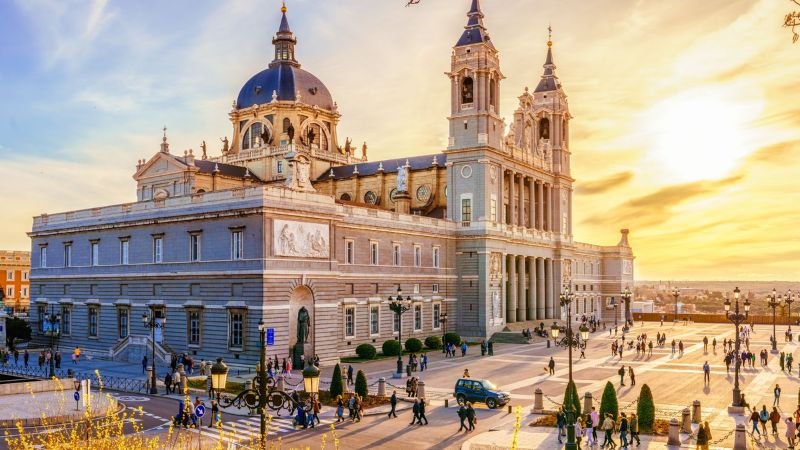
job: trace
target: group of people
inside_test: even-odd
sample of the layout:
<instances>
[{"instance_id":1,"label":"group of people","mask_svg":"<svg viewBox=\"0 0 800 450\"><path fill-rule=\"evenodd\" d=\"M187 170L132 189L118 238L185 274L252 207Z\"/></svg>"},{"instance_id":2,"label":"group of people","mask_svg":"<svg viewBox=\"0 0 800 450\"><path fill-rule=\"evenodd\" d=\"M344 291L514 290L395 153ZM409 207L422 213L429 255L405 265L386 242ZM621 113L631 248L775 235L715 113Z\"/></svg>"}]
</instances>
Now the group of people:
<instances>
[{"instance_id":1,"label":"group of people","mask_svg":"<svg viewBox=\"0 0 800 450\"><path fill-rule=\"evenodd\" d=\"M456 350L460 347L450 342L445 342L444 347L446 357L456 357ZM461 355L462 357L466 356L467 351L468 347L466 341L465 341L460 344Z\"/></svg>"},{"instance_id":2,"label":"group of people","mask_svg":"<svg viewBox=\"0 0 800 450\"><path fill-rule=\"evenodd\" d=\"M341 395L337 396L336 403L337 401L337 411L336 409L337 422L344 422L344 408L348 407L349 417L353 422L359 422L363 416L363 398L356 393L354 393L347 401ZM394 409L396 405L396 394L393 394L393 399L392 410L389 415L394 414ZM319 403L317 403L317 408L319 408Z\"/></svg>"},{"instance_id":3,"label":"group of people","mask_svg":"<svg viewBox=\"0 0 800 450\"><path fill-rule=\"evenodd\" d=\"M636 441L636 446L640 445L639 428L638 419L635 413L628 414L621 412L619 416L619 423L616 422L613 414L607 413L603 419L593 406L590 411L582 417L578 417L574 425L574 430L577 448L580 449L581 442L585 439L588 446L592 448L598 445L598 429L603 432L603 440L599 448L615 449L618 445L613 436L618 433L621 448L626 449ZM556 421L558 429L557 435L559 443L563 443L563 438L567 433L567 423L565 411L561 407L556 414Z\"/></svg>"},{"instance_id":4,"label":"group of people","mask_svg":"<svg viewBox=\"0 0 800 450\"><path fill-rule=\"evenodd\" d=\"M177 414L173 417L173 422L177 428L181 426L185 428L193 427L194 428L200 428L202 425L202 418L199 418L195 413L197 406L201 405L205 406L205 404L199 397L195 397L195 401L193 403L180 400ZM220 408L215 400L211 400L211 413L209 416L209 421L208 428L214 427L221 428L222 424Z\"/></svg>"},{"instance_id":5,"label":"group of people","mask_svg":"<svg viewBox=\"0 0 800 450\"><path fill-rule=\"evenodd\" d=\"M411 372L416 372L418 369L420 372L426 370L428 363L428 358L427 353L423 353L422 356L418 356L414 353L409 354L408 365Z\"/></svg>"}]
</instances>

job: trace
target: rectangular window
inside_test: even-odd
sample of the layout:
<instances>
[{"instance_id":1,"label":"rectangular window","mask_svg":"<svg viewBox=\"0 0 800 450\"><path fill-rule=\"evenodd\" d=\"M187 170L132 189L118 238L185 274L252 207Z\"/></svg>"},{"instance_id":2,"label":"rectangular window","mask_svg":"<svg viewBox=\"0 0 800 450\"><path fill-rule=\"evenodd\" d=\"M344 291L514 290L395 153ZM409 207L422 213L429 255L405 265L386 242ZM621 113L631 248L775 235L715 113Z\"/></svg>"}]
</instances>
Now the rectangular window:
<instances>
[{"instance_id":1,"label":"rectangular window","mask_svg":"<svg viewBox=\"0 0 800 450\"><path fill-rule=\"evenodd\" d=\"M99 242L91 242L91 266L95 266L99 265Z\"/></svg>"},{"instance_id":2,"label":"rectangular window","mask_svg":"<svg viewBox=\"0 0 800 450\"><path fill-rule=\"evenodd\" d=\"M345 240L345 264L354 264L354 258L355 254L354 245L354 240Z\"/></svg>"},{"instance_id":3,"label":"rectangular window","mask_svg":"<svg viewBox=\"0 0 800 450\"><path fill-rule=\"evenodd\" d=\"M28 271L24 271L23 274L23 280L27 281L29 278L29 273Z\"/></svg>"},{"instance_id":4,"label":"rectangular window","mask_svg":"<svg viewBox=\"0 0 800 450\"><path fill-rule=\"evenodd\" d=\"M40 305L37 309L38 327L37 327L39 332L42 333L44 332L44 324L46 312L46 307L42 305Z\"/></svg>"},{"instance_id":5,"label":"rectangular window","mask_svg":"<svg viewBox=\"0 0 800 450\"><path fill-rule=\"evenodd\" d=\"M400 246L399 244L393 244L393 265L396 266L400 266L401 261Z\"/></svg>"},{"instance_id":6,"label":"rectangular window","mask_svg":"<svg viewBox=\"0 0 800 450\"><path fill-rule=\"evenodd\" d=\"M122 240L120 243L120 264L125 265L129 264L129 241L127 240Z\"/></svg>"},{"instance_id":7,"label":"rectangular window","mask_svg":"<svg viewBox=\"0 0 800 450\"><path fill-rule=\"evenodd\" d=\"M26 287L22 287L21 290L21 294L23 298L27 298L28 296L28 288Z\"/></svg>"},{"instance_id":8,"label":"rectangular window","mask_svg":"<svg viewBox=\"0 0 800 450\"><path fill-rule=\"evenodd\" d=\"M188 312L187 323L187 330L188 344L198 346L200 345L200 310L192 310Z\"/></svg>"},{"instance_id":9,"label":"rectangular window","mask_svg":"<svg viewBox=\"0 0 800 450\"><path fill-rule=\"evenodd\" d=\"M119 339L125 339L129 334L129 324L130 312L128 308L118 308L118 333Z\"/></svg>"},{"instance_id":10,"label":"rectangular window","mask_svg":"<svg viewBox=\"0 0 800 450\"><path fill-rule=\"evenodd\" d=\"M433 285L432 283L432 293L437 294L440 292L439 289L439 285L438 283L434 283Z\"/></svg>"},{"instance_id":11,"label":"rectangular window","mask_svg":"<svg viewBox=\"0 0 800 450\"><path fill-rule=\"evenodd\" d=\"M378 250L378 243L376 242L371 242L370 245L370 264L373 265L378 265L378 259L379 255Z\"/></svg>"},{"instance_id":12,"label":"rectangular window","mask_svg":"<svg viewBox=\"0 0 800 450\"><path fill-rule=\"evenodd\" d=\"M195 262L200 260L200 255L201 237L199 233L192 233L190 236L190 261Z\"/></svg>"},{"instance_id":13,"label":"rectangular window","mask_svg":"<svg viewBox=\"0 0 800 450\"><path fill-rule=\"evenodd\" d=\"M422 306L421 304L418 304L414 305L414 330L419 332L422 328Z\"/></svg>"},{"instance_id":14,"label":"rectangular window","mask_svg":"<svg viewBox=\"0 0 800 450\"><path fill-rule=\"evenodd\" d=\"M415 294L419 294L420 292L420 285L421 284L417 283L413 285L413 293Z\"/></svg>"},{"instance_id":15,"label":"rectangular window","mask_svg":"<svg viewBox=\"0 0 800 450\"><path fill-rule=\"evenodd\" d=\"M345 337L355 337L355 307L345 307Z\"/></svg>"},{"instance_id":16,"label":"rectangular window","mask_svg":"<svg viewBox=\"0 0 800 450\"><path fill-rule=\"evenodd\" d=\"M47 267L47 248L46 246L42 246L41 248L40 246L40 267L44 268Z\"/></svg>"},{"instance_id":17,"label":"rectangular window","mask_svg":"<svg viewBox=\"0 0 800 450\"><path fill-rule=\"evenodd\" d=\"M231 260L239 260L243 259L243 230L236 230L231 232Z\"/></svg>"},{"instance_id":18,"label":"rectangular window","mask_svg":"<svg viewBox=\"0 0 800 450\"><path fill-rule=\"evenodd\" d=\"M421 247L415 244L414 249L414 266L417 267L421 267L422 265L422 256Z\"/></svg>"},{"instance_id":19,"label":"rectangular window","mask_svg":"<svg viewBox=\"0 0 800 450\"><path fill-rule=\"evenodd\" d=\"M239 310L231 310L229 313L229 348L242 349L244 340L244 312Z\"/></svg>"},{"instance_id":20,"label":"rectangular window","mask_svg":"<svg viewBox=\"0 0 800 450\"><path fill-rule=\"evenodd\" d=\"M435 269L440 267L440 248L438 247L433 247L432 254L432 265Z\"/></svg>"},{"instance_id":21,"label":"rectangular window","mask_svg":"<svg viewBox=\"0 0 800 450\"><path fill-rule=\"evenodd\" d=\"M433 329L437 330L441 328L440 316L441 312L441 304L437 303L433 303L433 317L432 315L433 323Z\"/></svg>"},{"instance_id":22,"label":"rectangular window","mask_svg":"<svg viewBox=\"0 0 800 450\"><path fill-rule=\"evenodd\" d=\"M400 317L397 313L393 314L393 331L394 333L398 333L400 329Z\"/></svg>"},{"instance_id":23,"label":"rectangular window","mask_svg":"<svg viewBox=\"0 0 800 450\"><path fill-rule=\"evenodd\" d=\"M72 245L71 243L67 243L65 244L64 245L64 267L71 267L72 265Z\"/></svg>"},{"instance_id":24,"label":"rectangular window","mask_svg":"<svg viewBox=\"0 0 800 450\"><path fill-rule=\"evenodd\" d=\"M91 306L88 309L88 337L98 337L98 320L99 312L97 307Z\"/></svg>"},{"instance_id":25,"label":"rectangular window","mask_svg":"<svg viewBox=\"0 0 800 450\"><path fill-rule=\"evenodd\" d=\"M495 195L492 195L490 202L490 219L493 223L497 221L497 201Z\"/></svg>"},{"instance_id":26,"label":"rectangular window","mask_svg":"<svg viewBox=\"0 0 800 450\"><path fill-rule=\"evenodd\" d=\"M9 281L14 280L14 271L7 271L7 280Z\"/></svg>"},{"instance_id":27,"label":"rectangular window","mask_svg":"<svg viewBox=\"0 0 800 450\"><path fill-rule=\"evenodd\" d=\"M154 237L153 242L153 263L163 263L163 237Z\"/></svg>"},{"instance_id":28,"label":"rectangular window","mask_svg":"<svg viewBox=\"0 0 800 450\"><path fill-rule=\"evenodd\" d=\"M71 335L71 308L67 306L62 306L62 312L61 310L62 320L61 324L62 330L62 335Z\"/></svg>"},{"instance_id":29,"label":"rectangular window","mask_svg":"<svg viewBox=\"0 0 800 450\"><path fill-rule=\"evenodd\" d=\"M13 298L14 296L14 287L12 286L7 286L7 292L6 296L9 298Z\"/></svg>"},{"instance_id":30,"label":"rectangular window","mask_svg":"<svg viewBox=\"0 0 800 450\"><path fill-rule=\"evenodd\" d=\"M471 204L471 198L467 197L461 199L461 221L463 226L470 226L471 222L472 207Z\"/></svg>"},{"instance_id":31,"label":"rectangular window","mask_svg":"<svg viewBox=\"0 0 800 450\"><path fill-rule=\"evenodd\" d=\"M278 174L282 174L283 172L283 161L278 161L277 164L277 172Z\"/></svg>"},{"instance_id":32,"label":"rectangular window","mask_svg":"<svg viewBox=\"0 0 800 450\"><path fill-rule=\"evenodd\" d=\"M379 306L370 306L370 334L374 335L378 335L380 333L379 318L380 317L379 310Z\"/></svg>"}]
</instances>

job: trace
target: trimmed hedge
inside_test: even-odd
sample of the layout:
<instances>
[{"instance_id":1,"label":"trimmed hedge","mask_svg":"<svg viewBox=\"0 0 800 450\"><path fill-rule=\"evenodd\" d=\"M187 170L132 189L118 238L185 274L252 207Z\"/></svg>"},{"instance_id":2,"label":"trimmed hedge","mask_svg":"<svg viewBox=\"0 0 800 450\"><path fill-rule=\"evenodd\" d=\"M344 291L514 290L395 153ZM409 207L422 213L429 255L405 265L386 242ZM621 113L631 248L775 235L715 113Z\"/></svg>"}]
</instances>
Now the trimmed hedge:
<instances>
[{"instance_id":1,"label":"trimmed hedge","mask_svg":"<svg viewBox=\"0 0 800 450\"><path fill-rule=\"evenodd\" d=\"M454 332L449 332L444 335L444 342L446 343L450 343L456 346L457 346L461 344L461 339L460 335Z\"/></svg>"},{"instance_id":2,"label":"trimmed hedge","mask_svg":"<svg viewBox=\"0 0 800 450\"><path fill-rule=\"evenodd\" d=\"M568 405L571 405L576 414L575 418L581 416L581 403L578 394L576 386L573 380L569 382L565 390L564 398L562 403L564 406L566 412Z\"/></svg>"},{"instance_id":3,"label":"trimmed hedge","mask_svg":"<svg viewBox=\"0 0 800 450\"><path fill-rule=\"evenodd\" d=\"M388 356L398 356L401 352L401 345L399 341L392 339L385 341L382 345L382 351L383 355Z\"/></svg>"},{"instance_id":4,"label":"trimmed hedge","mask_svg":"<svg viewBox=\"0 0 800 450\"><path fill-rule=\"evenodd\" d=\"M615 388L609 380L605 386L601 400L600 411L601 423L603 418L605 418L607 413L611 413L615 422L618 420L619 412L619 406Z\"/></svg>"},{"instance_id":5,"label":"trimmed hedge","mask_svg":"<svg viewBox=\"0 0 800 450\"><path fill-rule=\"evenodd\" d=\"M426 348L431 349L441 349L442 347L442 343L441 339L437 336L430 336L425 339L424 344Z\"/></svg>"},{"instance_id":6,"label":"trimmed hedge","mask_svg":"<svg viewBox=\"0 0 800 450\"><path fill-rule=\"evenodd\" d=\"M368 386L366 377L362 370L359 370L356 375L355 388L355 392L363 398L366 398L368 395Z\"/></svg>"},{"instance_id":7,"label":"trimmed hedge","mask_svg":"<svg viewBox=\"0 0 800 450\"><path fill-rule=\"evenodd\" d=\"M332 379L329 391L331 398L336 399L340 395L344 394L344 382L340 365L337 363L334 368Z\"/></svg>"},{"instance_id":8,"label":"trimmed hedge","mask_svg":"<svg viewBox=\"0 0 800 450\"><path fill-rule=\"evenodd\" d=\"M376 348L372 345L368 343L365 343L358 345L355 351L358 356L364 359L374 359L377 353Z\"/></svg>"},{"instance_id":9,"label":"trimmed hedge","mask_svg":"<svg viewBox=\"0 0 800 450\"><path fill-rule=\"evenodd\" d=\"M640 431L646 433L652 431L652 428L655 421L655 408L652 393L648 385L644 384L641 389L637 406L637 414Z\"/></svg>"},{"instance_id":10,"label":"trimmed hedge","mask_svg":"<svg viewBox=\"0 0 800 450\"><path fill-rule=\"evenodd\" d=\"M422 350L423 344L419 339L415 338L409 338L405 343L405 350L412 353L417 353Z\"/></svg>"}]
</instances>

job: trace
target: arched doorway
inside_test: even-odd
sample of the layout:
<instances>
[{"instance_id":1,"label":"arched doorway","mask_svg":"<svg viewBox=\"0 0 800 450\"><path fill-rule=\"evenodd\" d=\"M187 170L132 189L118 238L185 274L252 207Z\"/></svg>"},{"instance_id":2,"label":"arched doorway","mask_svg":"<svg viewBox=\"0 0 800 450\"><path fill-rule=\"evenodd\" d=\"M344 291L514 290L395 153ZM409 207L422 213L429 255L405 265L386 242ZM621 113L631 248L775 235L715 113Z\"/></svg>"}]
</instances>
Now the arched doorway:
<instances>
[{"instance_id":1,"label":"arched doorway","mask_svg":"<svg viewBox=\"0 0 800 450\"><path fill-rule=\"evenodd\" d=\"M304 355L307 360L314 356L314 337L315 333L314 324L314 299L312 290L308 286L303 285L295 287L289 297L289 354L292 356L293 368L302 369L299 356Z\"/></svg>"}]
</instances>

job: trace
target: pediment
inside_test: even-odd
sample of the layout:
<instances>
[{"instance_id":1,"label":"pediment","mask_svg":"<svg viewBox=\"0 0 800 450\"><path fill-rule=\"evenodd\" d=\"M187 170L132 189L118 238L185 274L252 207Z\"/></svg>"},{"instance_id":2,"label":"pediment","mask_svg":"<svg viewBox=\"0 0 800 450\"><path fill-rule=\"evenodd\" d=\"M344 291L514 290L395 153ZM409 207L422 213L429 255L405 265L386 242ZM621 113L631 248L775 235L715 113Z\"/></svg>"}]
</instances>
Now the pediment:
<instances>
[{"instance_id":1,"label":"pediment","mask_svg":"<svg viewBox=\"0 0 800 450\"><path fill-rule=\"evenodd\" d=\"M181 174L187 170L189 166L172 155L168 153L159 152L137 170L133 177L137 181L148 178L155 177L160 177L171 174Z\"/></svg>"}]
</instances>

